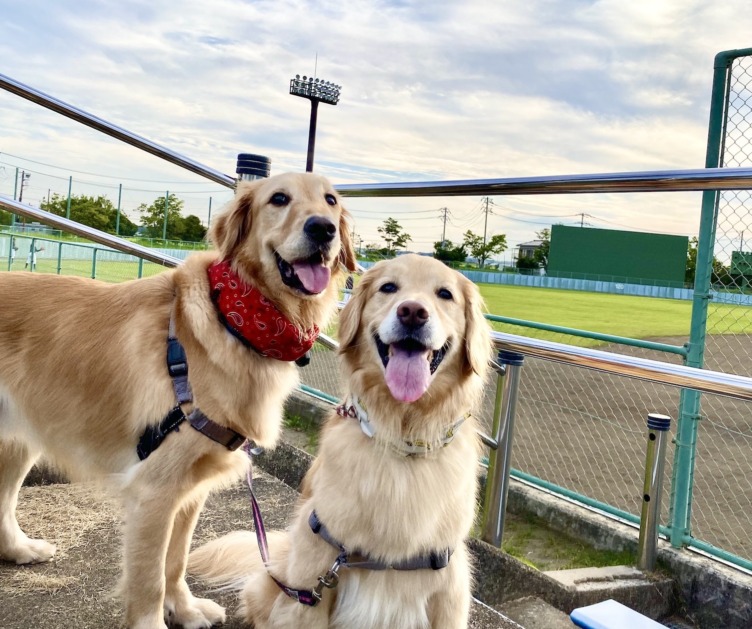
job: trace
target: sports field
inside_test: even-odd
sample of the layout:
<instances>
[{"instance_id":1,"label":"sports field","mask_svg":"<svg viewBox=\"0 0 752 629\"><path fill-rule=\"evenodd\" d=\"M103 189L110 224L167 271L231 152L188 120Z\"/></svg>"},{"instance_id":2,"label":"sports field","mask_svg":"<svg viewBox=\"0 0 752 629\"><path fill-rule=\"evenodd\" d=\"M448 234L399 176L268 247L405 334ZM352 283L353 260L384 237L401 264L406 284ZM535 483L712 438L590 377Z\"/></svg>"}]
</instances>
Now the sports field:
<instances>
[{"instance_id":1,"label":"sports field","mask_svg":"<svg viewBox=\"0 0 752 629\"><path fill-rule=\"evenodd\" d=\"M480 290L486 302L487 310L491 314L638 339L662 337L687 337L690 329L691 302L685 301L621 295L490 284L480 284ZM721 319L725 322L720 333L733 334L748 332L751 325L752 307L712 305L712 321ZM108 282L120 282L138 278L138 262L109 261L105 259L96 261L96 278ZM61 260L62 274L92 277L92 262L88 260L65 260ZM57 273L57 259L39 258L36 272ZM160 272L165 268L153 263L143 262L142 276L147 277ZM521 327L494 323L494 329L518 334L524 333ZM563 340L560 335L537 331L535 337ZM11 270L24 270L25 257L17 257ZM3 270L7 270L7 259L0 266ZM596 341L581 341L596 346Z\"/></svg>"},{"instance_id":2,"label":"sports field","mask_svg":"<svg viewBox=\"0 0 752 629\"><path fill-rule=\"evenodd\" d=\"M106 282L117 283L138 278L139 266L137 262L123 261L97 260L95 270L96 278ZM93 264L91 260L63 259L61 263L61 275L85 277L92 277ZM56 274L58 264L57 259L39 257L35 272ZM142 276L147 277L162 271L166 268L151 262L144 261L142 267ZM17 271L24 271L26 257L18 255L10 270ZM5 258L0 265L3 271L8 270L8 262Z\"/></svg>"}]
</instances>

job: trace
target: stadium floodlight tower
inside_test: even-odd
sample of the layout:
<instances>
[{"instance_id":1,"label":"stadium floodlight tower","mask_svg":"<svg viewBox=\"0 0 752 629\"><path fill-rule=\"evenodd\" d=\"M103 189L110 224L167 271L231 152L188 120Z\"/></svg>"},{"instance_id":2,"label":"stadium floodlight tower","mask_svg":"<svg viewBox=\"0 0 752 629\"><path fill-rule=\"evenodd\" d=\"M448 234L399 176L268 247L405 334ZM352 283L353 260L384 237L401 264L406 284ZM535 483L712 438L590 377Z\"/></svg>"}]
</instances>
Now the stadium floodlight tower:
<instances>
[{"instance_id":1,"label":"stadium floodlight tower","mask_svg":"<svg viewBox=\"0 0 752 629\"><path fill-rule=\"evenodd\" d=\"M316 78L297 75L290 82L290 94L309 99L311 103L311 107L306 172L312 172L313 168L318 105L321 102L335 106L339 101L341 86Z\"/></svg>"}]
</instances>

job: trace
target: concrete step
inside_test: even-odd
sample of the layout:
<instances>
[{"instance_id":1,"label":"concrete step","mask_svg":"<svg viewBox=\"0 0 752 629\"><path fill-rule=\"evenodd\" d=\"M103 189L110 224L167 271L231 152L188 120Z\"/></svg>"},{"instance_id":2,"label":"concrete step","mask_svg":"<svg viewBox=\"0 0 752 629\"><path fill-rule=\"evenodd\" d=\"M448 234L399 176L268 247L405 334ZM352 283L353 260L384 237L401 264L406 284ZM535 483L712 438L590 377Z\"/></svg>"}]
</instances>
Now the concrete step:
<instances>
[{"instance_id":1,"label":"concrete step","mask_svg":"<svg viewBox=\"0 0 752 629\"><path fill-rule=\"evenodd\" d=\"M79 629L123 629L121 605L111 596L120 572L120 525L122 516L118 503L94 486L87 484L50 484L41 486L27 486L22 489L18 509L19 521L29 535L44 538L58 545L58 554L52 562L30 566L17 566L0 561L0 629L25 629L41 627L52 629L75 627ZM247 486L240 482L232 487L211 496L200 519L194 539L196 545L232 530L252 528ZM293 489L256 468L254 485L268 529L284 528L293 512L298 496ZM469 629L521 629L518 625L482 603L473 601ZM209 591L198 582L190 585L196 595L212 598L227 608L229 617L223 629L240 629L244 625L233 615L238 605L234 593Z\"/></svg>"},{"instance_id":2,"label":"concrete step","mask_svg":"<svg viewBox=\"0 0 752 629\"><path fill-rule=\"evenodd\" d=\"M575 626L566 614L540 598L530 596L507 602L495 607L503 614L526 629L573 629Z\"/></svg>"}]
</instances>

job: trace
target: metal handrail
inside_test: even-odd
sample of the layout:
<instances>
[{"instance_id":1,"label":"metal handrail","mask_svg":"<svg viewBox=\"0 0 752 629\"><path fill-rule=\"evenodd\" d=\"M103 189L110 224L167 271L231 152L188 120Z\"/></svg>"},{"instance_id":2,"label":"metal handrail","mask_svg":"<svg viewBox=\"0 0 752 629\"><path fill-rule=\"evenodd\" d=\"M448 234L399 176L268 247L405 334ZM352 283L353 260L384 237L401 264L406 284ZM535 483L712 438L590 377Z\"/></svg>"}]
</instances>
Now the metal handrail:
<instances>
[{"instance_id":1,"label":"metal handrail","mask_svg":"<svg viewBox=\"0 0 752 629\"><path fill-rule=\"evenodd\" d=\"M752 378L731 374L609 352L493 331L492 336L495 344L498 348L520 353L530 357L543 359L664 385L693 389L703 392L752 401Z\"/></svg>"},{"instance_id":2,"label":"metal handrail","mask_svg":"<svg viewBox=\"0 0 752 629\"><path fill-rule=\"evenodd\" d=\"M10 92L108 135L197 174L229 188L234 188L236 182L235 178L197 162L178 153L71 105L4 75L0 73L0 87Z\"/></svg>"},{"instance_id":3,"label":"metal handrail","mask_svg":"<svg viewBox=\"0 0 752 629\"><path fill-rule=\"evenodd\" d=\"M693 389L707 393L731 397L752 402L752 378L704 369L696 368L633 356L625 355L511 334L492 331L491 336L496 348L519 353L529 357L552 361L659 384ZM332 350L338 349L339 345L335 339L321 333L319 340L324 346Z\"/></svg>"},{"instance_id":4,"label":"metal handrail","mask_svg":"<svg viewBox=\"0 0 752 629\"><path fill-rule=\"evenodd\" d=\"M158 251L101 231L40 209L25 205L3 195L0 195L0 208L30 219L35 219L43 223L88 239L92 241L124 253L133 255L163 266L172 268L177 266L183 261Z\"/></svg>"},{"instance_id":5,"label":"metal handrail","mask_svg":"<svg viewBox=\"0 0 752 629\"><path fill-rule=\"evenodd\" d=\"M446 196L490 196L593 193L617 193L752 189L752 168L704 168L699 169L565 175L468 180L358 184L339 185L335 187L341 195L349 197L423 197Z\"/></svg>"}]
</instances>

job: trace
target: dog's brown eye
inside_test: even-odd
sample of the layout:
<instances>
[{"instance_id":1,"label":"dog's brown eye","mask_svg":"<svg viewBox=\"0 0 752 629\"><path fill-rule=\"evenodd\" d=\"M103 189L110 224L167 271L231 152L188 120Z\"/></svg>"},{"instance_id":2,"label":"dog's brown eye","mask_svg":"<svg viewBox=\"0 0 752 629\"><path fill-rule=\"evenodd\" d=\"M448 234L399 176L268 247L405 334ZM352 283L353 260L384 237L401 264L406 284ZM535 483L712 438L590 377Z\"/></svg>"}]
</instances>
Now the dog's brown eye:
<instances>
[{"instance_id":1,"label":"dog's brown eye","mask_svg":"<svg viewBox=\"0 0 752 629\"><path fill-rule=\"evenodd\" d=\"M280 207L287 205L290 201L290 198L285 194L280 192L276 192L278 193L273 194L270 200L270 203L275 206Z\"/></svg>"},{"instance_id":2,"label":"dog's brown eye","mask_svg":"<svg viewBox=\"0 0 752 629\"><path fill-rule=\"evenodd\" d=\"M440 288L437 292L437 296L441 299L448 300L453 300L453 296L452 294L448 289L444 288Z\"/></svg>"},{"instance_id":3,"label":"dog's brown eye","mask_svg":"<svg viewBox=\"0 0 752 629\"><path fill-rule=\"evenodd\" d=\"M379 288L380 293L381 292L386 293L394 293L398 290L398 286L394 283L392 282L388 282L384 284Z\"/></svg>"},{"instance_id":4,"label":"dog's brown eye","mask_svg":"<svg viewBox=\"0 0 752 629\"><path fill-rule=\"evenodd\" d=\"M325 197L326 201L329 205L334 206L338 203L335 196L331 194L326 194Z\"/></svg>"}]
</instances>

